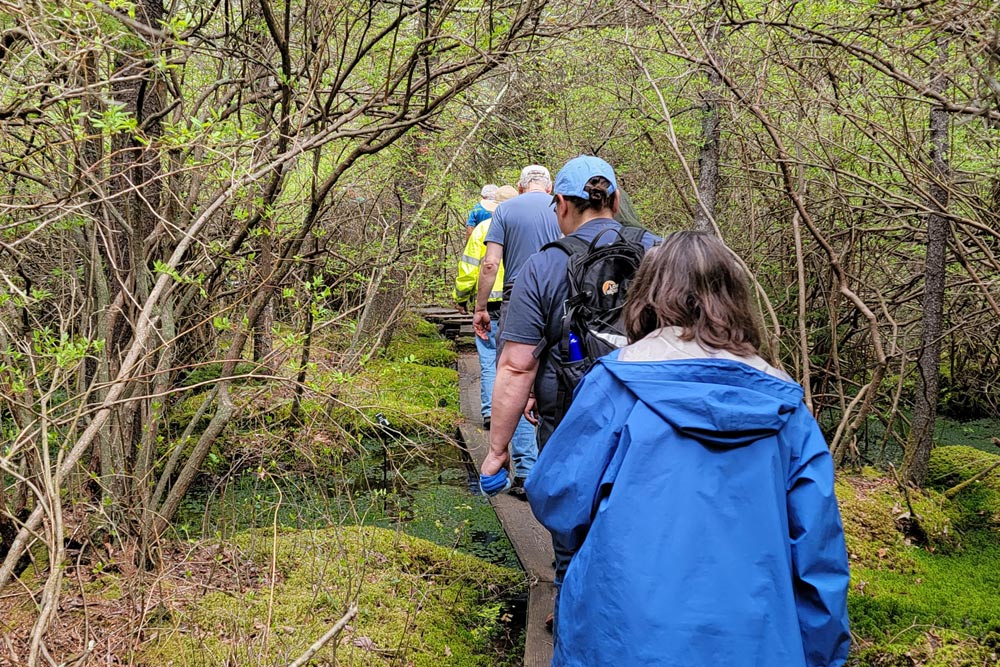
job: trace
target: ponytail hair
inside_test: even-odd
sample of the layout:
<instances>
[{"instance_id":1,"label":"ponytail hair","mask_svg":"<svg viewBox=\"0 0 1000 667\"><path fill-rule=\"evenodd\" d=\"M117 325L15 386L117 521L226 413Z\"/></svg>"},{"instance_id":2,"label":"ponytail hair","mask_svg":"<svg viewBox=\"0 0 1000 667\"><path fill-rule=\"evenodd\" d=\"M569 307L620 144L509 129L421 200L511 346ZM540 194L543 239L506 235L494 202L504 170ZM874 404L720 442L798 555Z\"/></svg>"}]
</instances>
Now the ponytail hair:
<instances>
[{"instance_id":1,"label":"ponytail hair","mask_svg":"<svg viewBox=\"0 0 1000 667\"><path fill-rule=\"evenodd\" d=\"M617 197L617 191L609 192L612 183L603 176L594 176L588 180L583 189L588 195L587 199L575 196L564 195L564 199L568 202L580 213L590 210L598 211L613 210L613 205Z\"/></svg>"}]
</instances>

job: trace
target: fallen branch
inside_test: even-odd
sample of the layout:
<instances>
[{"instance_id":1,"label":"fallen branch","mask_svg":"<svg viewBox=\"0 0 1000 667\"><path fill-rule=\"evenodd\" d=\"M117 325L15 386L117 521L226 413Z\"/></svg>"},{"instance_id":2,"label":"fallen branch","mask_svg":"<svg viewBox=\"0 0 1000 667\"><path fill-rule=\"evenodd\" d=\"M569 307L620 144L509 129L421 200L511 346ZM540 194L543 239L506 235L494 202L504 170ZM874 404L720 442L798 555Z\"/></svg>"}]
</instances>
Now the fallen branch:
<instances>
[{"instance_id":1,"label":"fallen branch","mask_svg":"<svg viewBox=\"0 0 1000 667\"><path fill-rule=\"evenodd\" d=\"M339 634L347 624L358 613L358 608L356 604L351 604L346 614L340 619L320 638L305 652L298 658L287 666L290 667L301 667L305 664L320 650L331 640Z\"/></svg>"},{"instance_id":2,"label":"fallen branch","mask_svg":"<svg viewBox=\"0 0 1000 667\"><path fill-rule=\"evenodd\" d=\"M966 488L984 478L1000 466L1000 461L997 461L985 469L966 480L946 490L943 495L948 499L952 499Z\"/></svg>"}]
</instances>

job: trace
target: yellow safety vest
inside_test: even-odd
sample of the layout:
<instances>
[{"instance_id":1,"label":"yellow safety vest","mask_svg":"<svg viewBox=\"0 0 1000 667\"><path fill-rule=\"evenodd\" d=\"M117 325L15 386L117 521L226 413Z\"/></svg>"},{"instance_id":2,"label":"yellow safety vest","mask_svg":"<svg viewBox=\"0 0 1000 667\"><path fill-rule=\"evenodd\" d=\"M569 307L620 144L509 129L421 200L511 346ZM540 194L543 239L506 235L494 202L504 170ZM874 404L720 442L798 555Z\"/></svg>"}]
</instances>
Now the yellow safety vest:
<instances>
[{"instance_id":1,"label":"yellow safety vest","mask_svg":"<svg viewBox=\"0 0 1000 667\"><path fill-rule=\"evenodd\" d=\"M453 297L457 303L470 303L474 308L477 292L477 287L480 265L486 253L485 238L489 230L493 218L487 218L475 227L467 242L459 262ZM504 270L501 262L498 271L497 276L490 294L489 301L498 301L502 300Z\"/></svg>"}]
</instances>

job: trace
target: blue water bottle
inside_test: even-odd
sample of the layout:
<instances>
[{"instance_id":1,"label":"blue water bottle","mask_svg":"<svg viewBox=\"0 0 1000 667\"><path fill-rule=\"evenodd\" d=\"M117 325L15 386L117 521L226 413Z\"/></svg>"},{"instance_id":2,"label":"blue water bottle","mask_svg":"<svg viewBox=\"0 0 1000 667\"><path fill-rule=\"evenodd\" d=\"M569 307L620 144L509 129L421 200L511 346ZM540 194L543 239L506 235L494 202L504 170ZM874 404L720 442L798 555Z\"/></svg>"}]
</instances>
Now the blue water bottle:
<instances>
[{"instance_id":1,"label":"blue water bottle","mask_svg":"<svg viewBox=\"0 0 1000 667\"><path fill-rule=\"evenodd\" d=\"M568 342L569 356L568 361L573 362L583 360L583 355L579 339L573 331L569 331L568 336Z\"/></svg>"}]
</instances>

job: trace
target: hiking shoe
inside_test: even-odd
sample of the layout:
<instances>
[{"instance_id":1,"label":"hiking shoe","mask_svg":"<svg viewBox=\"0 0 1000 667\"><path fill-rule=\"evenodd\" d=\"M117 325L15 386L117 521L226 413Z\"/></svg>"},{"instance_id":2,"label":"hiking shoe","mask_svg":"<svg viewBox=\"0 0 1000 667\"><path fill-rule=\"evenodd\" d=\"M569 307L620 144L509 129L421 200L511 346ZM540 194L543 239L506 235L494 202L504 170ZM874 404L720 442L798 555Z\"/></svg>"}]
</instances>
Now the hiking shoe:
<instances>
[{"instance_id":1,"label":"hiking shoe","mask_svg":"<svg viewBox=\"0 0 1000 667\"><path fill-rule=\"evenodd\" d=\"M508 493L512 496L520 500L524 501L528 500L524 487L525 477L515 477L512 483L512 485Z\"/></svg>"},{"instance_id":2,"label":"hiking shoe","mask_svg":"<svg viewBox=\"0 0 1000 667\"><path fill-rule=\"evenodd\" d=\"M483 422L482 427L485 430L489 431L491 426L491 417L488 416L483 418Z\"/></svg>"}]
</instances>

